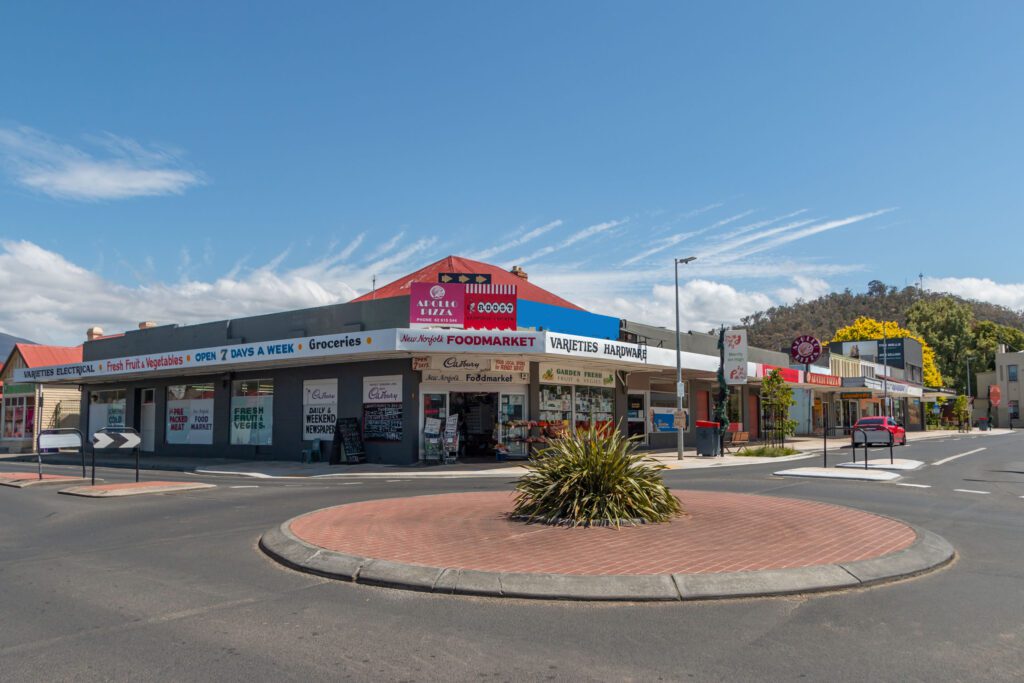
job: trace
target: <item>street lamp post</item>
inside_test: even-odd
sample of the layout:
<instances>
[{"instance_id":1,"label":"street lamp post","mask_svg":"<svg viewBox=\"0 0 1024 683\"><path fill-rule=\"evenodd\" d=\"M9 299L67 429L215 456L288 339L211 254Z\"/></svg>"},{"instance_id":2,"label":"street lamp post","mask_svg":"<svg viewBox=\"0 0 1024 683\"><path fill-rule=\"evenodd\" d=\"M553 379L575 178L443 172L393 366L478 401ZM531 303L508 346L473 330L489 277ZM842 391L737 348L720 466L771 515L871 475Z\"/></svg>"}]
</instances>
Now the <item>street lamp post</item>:
<instances>
[{"instance_id":1,"label":"street lamp post","mask_svg":"<svg viewBox=\"0 0 1024 683\"><path fill-rule=\"evenodd\" d=\"M675 305L676 339L677 383L676 387L678 415L683 415L684 403L681 358L681 337L679 303L679 263L686 264L696 260L696 256L674 259L675 273ZM685 419L682 419L680 423L676 424L677 440L677 460L683 460Z\"/></svg>"}]
</instances>

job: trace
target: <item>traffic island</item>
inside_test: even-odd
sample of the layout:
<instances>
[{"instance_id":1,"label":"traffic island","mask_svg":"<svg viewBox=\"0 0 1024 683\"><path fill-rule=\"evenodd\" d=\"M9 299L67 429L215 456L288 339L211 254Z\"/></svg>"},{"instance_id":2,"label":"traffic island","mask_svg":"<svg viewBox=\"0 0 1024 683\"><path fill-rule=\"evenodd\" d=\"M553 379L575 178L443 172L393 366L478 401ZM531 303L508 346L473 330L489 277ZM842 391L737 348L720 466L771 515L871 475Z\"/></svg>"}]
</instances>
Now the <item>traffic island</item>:
<instances>
[{"instance_id":1,"label":"traffic island","mask_svg":"<svg viewBox=\"0 0 1024 683\"><path fill-rule=\"evenodd\" d=\"M136 482L105 484L93 486L77 486L61 490L59 493L69 495L96 498L109 498L142 495L172 493L216 488L216 485L196 482L148 481L146 482Z\"/></svg>"},{"instance_id":2,"label":"traffic island","mask_svg":"<svg viewBox=\"0 0 1024 683\"><path fill-rule=\"evenodd\" d=\"M43 474L41 480L38 473L26 472L0 472L0 486L23 488L86 483L91 480L87 478L50 474Z\"/></svg>"},{"instance_id":3,"label":"traffic island","mask_svg":"<svg viewBox=\"0 0 1024 683\"><path fill-rule=\"evenodd\" d=\"M669 523L620 527L563 527L517 522L507 517L513 501L511 493L460 493L369 501L322 509L292 519L266 532L259 543L263 551L280 563L303 572L358 583L440 593L500 597L577 600L670 601L768 596L855 588L917 575L944 565L954 558L954 550L943 538L900 521L849 508L815 502L756 495L682 490L673 492L682 502L687 514Z\"/></svg>"}]
</instances>

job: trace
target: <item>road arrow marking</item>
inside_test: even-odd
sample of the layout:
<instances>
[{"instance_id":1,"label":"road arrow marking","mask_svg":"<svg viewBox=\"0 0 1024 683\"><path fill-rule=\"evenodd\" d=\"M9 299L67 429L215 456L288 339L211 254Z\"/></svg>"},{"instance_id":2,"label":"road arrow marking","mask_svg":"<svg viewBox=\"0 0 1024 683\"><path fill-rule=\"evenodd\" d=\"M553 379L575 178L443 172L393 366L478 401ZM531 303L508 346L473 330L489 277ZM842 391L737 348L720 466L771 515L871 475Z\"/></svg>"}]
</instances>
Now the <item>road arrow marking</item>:
<instances>
[{"instance_id":1,"label":"road arrow marking","mask_svg":"<svg viewBox=\"0 0 1024 683\"><path fill-rule=\"evenodd\" d=\"M933 462L932 465L935 466L941 465L959 458L986 450L986 448L982 447L966 452L952 456Z\"/></svg>"}]
</instances>

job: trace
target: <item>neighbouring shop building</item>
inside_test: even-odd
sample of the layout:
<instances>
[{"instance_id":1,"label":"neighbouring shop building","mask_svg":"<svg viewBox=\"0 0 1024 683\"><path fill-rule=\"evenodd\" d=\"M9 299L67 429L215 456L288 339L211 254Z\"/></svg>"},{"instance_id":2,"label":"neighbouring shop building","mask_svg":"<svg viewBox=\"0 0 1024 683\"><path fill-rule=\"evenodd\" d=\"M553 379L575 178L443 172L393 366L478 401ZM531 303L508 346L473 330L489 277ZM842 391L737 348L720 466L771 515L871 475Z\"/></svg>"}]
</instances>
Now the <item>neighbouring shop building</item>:
<instances>
[{"instance_id":1,"label":"neighbouring shop building","mask_svg":"<svg viewBox=\"0 0 1024 683\"><path fill-rule=\"evenodd\" d=\"M41 429L56 428L78 428L81 396L78 386L74 384L21 382L15 378L16 373L29 369L51 366L78 363L82 358L82 347L65 347L18 343L13 347L0 372L2 395L0 399L0 452L19 453L34 451L36 437Z\"/></svg>"},{"instance_id":2,"label":"neighbouring shop building","mask_svg":"<svg viewBox=\"0 0 1024 683\"><path fill-rule=\"evenodd\" d=\"M16 381L81 387L81 417L90 434L101 428L132 427L142 435L143 451L172 456L296 460L317 441L330 439L339 420L357 425L367 461L408 465L427 456L440 423L457 414L461 456L493 458L496 451L524 457L536 438L574 427L618 425L653 448L666 448L675 444L676 360L674 332L592 313L534 285L521 269L506 270L475 261L450 256L348 303L195 325L144 326L121 335L86 341L81 361L14 370ZM686 334L681 353L690 418L710 418L713 407L718 356L716 335ZM760 411L756 392L763 363L785 364L785 354L751 348L743 371L752 383L735 387L729 410L735 426L756 435ZM689 420L687 437L692 440L694 419Z\"/></svg>"}]
</instances>

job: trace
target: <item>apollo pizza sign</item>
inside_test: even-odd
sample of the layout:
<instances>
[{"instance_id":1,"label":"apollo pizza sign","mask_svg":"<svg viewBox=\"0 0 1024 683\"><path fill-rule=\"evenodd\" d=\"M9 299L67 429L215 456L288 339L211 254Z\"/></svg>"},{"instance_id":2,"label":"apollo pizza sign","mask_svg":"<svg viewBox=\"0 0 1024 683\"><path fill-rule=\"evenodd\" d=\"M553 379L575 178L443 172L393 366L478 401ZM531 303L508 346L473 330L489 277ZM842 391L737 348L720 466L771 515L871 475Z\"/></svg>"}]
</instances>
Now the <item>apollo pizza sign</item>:
<instances>
[{"instance_id":1,"label":"apollo pizza sign","mask_svg":"<svg viewBox=\"0 0 1024 683\"><path fill-rule=\"evenodd\" d=\"M412 283L410 287L410 327L445 327L490 330L515 330L517 326L517 289L516 285L443 283Z\"/></svg>"}]
</instances>

